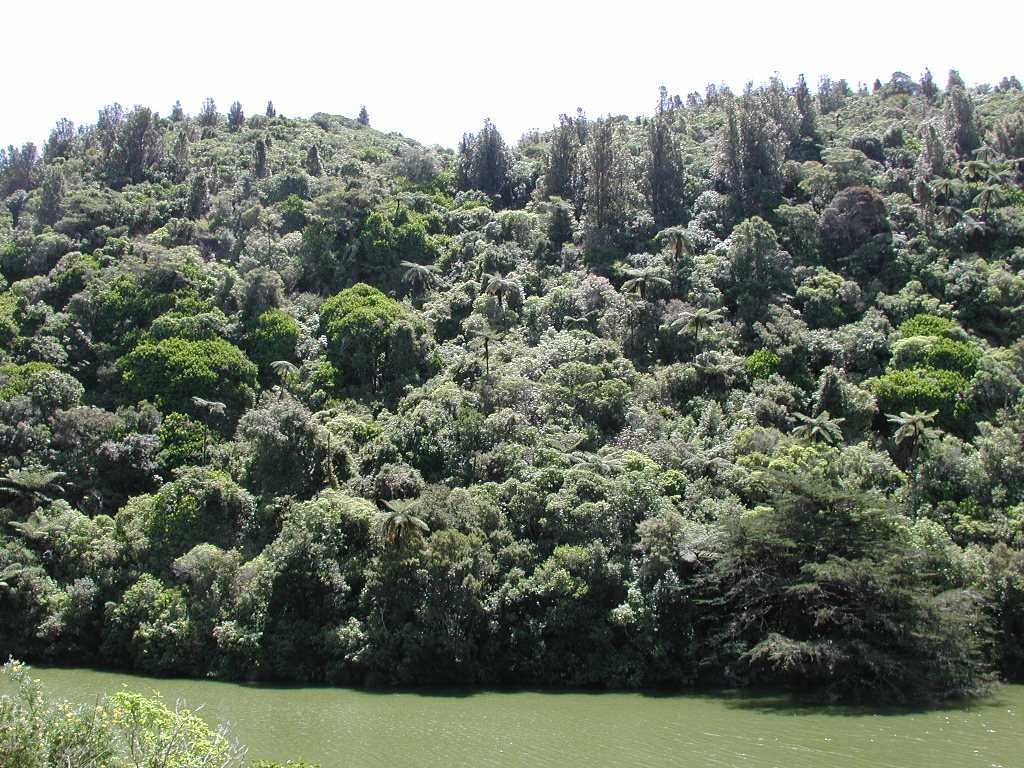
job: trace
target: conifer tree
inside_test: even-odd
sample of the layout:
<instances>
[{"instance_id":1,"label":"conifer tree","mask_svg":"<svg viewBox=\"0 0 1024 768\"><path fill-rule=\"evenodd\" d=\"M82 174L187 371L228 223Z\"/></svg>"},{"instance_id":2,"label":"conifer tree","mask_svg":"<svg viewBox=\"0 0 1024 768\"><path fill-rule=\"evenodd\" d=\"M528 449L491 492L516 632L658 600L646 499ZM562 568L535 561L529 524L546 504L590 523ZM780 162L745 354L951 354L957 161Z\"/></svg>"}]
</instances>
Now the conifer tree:
<instances>
[{"instance_id":1,"label":"conifer tree","mask_svg":"<svg viewBox=\"0 0 1024 768\"><path fill-rule=\"evenodd\" d=\"M36 147L33 143L27 142L20 149L12 145L5 150L0 150L0 195L6 197L17 189L29 191L37 185L36 163L38 158L38 152Z\"/></svg>"},{"instance_id":2,"label":"conifer tree","mask_svg":"<svg viewBox=\"0 0 1024 768\"><path fill-rule=\"evenodd\" d=\"M267 151L266 142L261 138L256 141L254 147L254 175L258 178L265 178L267 175Z\"/></svg>"},{"instance_id":3,"label":"conifer tree","mask_svg":"<svg viewBox=\"0 0 1024 768\"><path fill-rule=\"evenodd\" d=\"M934 103L938 95L938 88L934 81L932 74L929 69L926 68L925 72L922 76L920 81L921 93L929 102Z\"/></svg>"},{"instance_id":4,"label":"conifer tree","mask_svg":"<svg viewBox=\"0 0 1024 768\"><path fill-rule=\"evenodd\" d=\"M579 137L573 119L564 114L560 118L560 125L554 130L547 156L547 164L540 186L544 198L559 197L569 201L574 201L579 192L580 181L579 156Z\"/></svg>"},{"instance_id":5,"label":"conifer tree","mask_svg":"<svg viewBox=\"0 0 1024 768\"><path fill-rule=\"evenodd\" d=\"M667 120L660 115L650 122L648 130L648 148L646 167L646 181L650 207L658 226L662 227L677 220L681 201L683 178L682 158L676 144Z\"/></svg>"},{"instance_id":6,"label":"conifer tree","mask_svg":"<svg viewBox=\"0 0 1024 768\"><path fill-rule=\"evenodd\" d=\"M182 125L179 129L172 147L171 159L174 170L175 181L179 183L183 182L187 176L189 168L190 156L190 141L189 130L186 125Z\"/></svg>"},{"instance_id":7,"label":"conifer tree","mask_svg":"<svg viewBox=\"0 0 1024 768\"><path fill-rule=\"evenodd\" d=\"M460 143L457 173L457 183L460 190L476 189L499 199L506 205L511 199L509 175L511 161L509 151L496 127L486 118L482 131L477 135L471 134L465 135Z\"/></svg>"},{"instance_id":8,"label":"conifer tree","mask_svg":"<svg viewBox=\"0 0 1024 768\"><path fill-rule=\"evenodd\" d=\"M236 101L232 103L229 109L227 120L228 125L230 130L235 131L239 130L244 124L245 116L240 102Z\"/></svg>"},{"instance_id":9,"label":"conifer tree","mask_svg":"<svg viewBox=\"0 0 1024 768\"><path fill-rule=\"evenodd\" d=\"M56 123L44 147L44 157L49 161L59 157L67 158L71 156L72 144L75 133L75 127L73 122L65 117Z\"/></svg>"},{"instance_id":10,"label":"conifer tree","mask_svg":"<svg viewBox=\"0 0 1024 768\"><path fill-rule=\"evenodd\" d=\"M198 219L204 215L209 206L209 184L206 175L198 172L192 179L187 202L187 211L190 218Z\"/></svg>"},{"instance_id":11,"label":"conifer tree","mask_svg":"<svg viewBox=\"0 0 1024 768\"><path fill-rule=\"evenodd\" d=\"M955 70L951 70L943 110L946 129L954 146L961 158L968 158L974 150L980 146L980 131L974 109L973 101L963 85L963 81Z\"/></svg>"},{"instance_id":12,"label":"conifer tree","mask_svg":"<svg viewBox=\"0 0 1024 768\"><path fill-rule=\"evenodd\" d=\"M64 172L61 165L51 165L47 168L45 180L42 186L38 214L39 222L46 225L54 224L62 217L64 201L67 194L67 186Z\"/></svg>"},{"instance_id":13,"label":"conifer tree","mask_svg":"<svg viewBox=\"0 0 1024 768\"><path fill-rule=\"evenodd\" d=\"M626 204L626 183L625 172L616 146L615 127L610 118L595 122L587 154L587 171L585 193L585 240L591 246L604 247L609 244L612 232L624 213Z\"/></svg>"},{"instance_id":14,"label":"conifer tree","mask_svg":"<svg viewBox=\"0 0 1024 768\"><path fill-rule=\"evenodd\" d=\"M305 165L309 174L313 176L319 176L323 173L319 150L318 146L314 144L308 147Z\"/></svg>"},{"instance_id":15,"label":"conifer tree","mask_svg":"<svg viewBox=\"0 0 1024 768\"><path fill-rule=\"evenodd\" d=\"M220 121L220 115L217 111L216 104L212 98L207 98L204 102L200 110L197 120L198 124L204 128L215 127Z\"/></svg>"},{"instance_id":16,"label":"conifer tree","mask_svg":"<svg viewBox=\"0 0 1024 768\"><path fill-rule=\"evenodd\" d=\"M795 97L797 109L800 114L800 135L809 138L815 138L817 134L816 117L816 112L812 95L803 74L799 74L795 90Z\"/></svg>"}]
</instances>

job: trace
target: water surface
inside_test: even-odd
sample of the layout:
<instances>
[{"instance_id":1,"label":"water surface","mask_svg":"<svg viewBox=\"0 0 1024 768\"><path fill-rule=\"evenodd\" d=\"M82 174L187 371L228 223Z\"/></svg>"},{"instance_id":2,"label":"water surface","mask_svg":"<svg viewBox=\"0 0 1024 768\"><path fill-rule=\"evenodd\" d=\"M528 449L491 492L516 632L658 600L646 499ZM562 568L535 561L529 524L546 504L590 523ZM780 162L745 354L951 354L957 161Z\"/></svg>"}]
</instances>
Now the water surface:
<instances>
[{"instance_id":1,"label":"water surface","mask_svg":"<svg viewBox=\"0 0 1024 768\"><path fill-rule=\"evenodd\" d=\"M609 766L712 768L1006 768L1024 765L1024 686L1005 686L994 696L952 707L912 711L795 707L784 699L732 694L647 695L640 693L574 693L469 691L381 692L334 688L276 687L193 680L160 679L91 670L34 668L50 695L86 703L124 688L147 695L159 692L167 703L197 708L209 722L230 722L232 734L249 747L249 758L305 760L329 768L460 768L467 766L571 768Z\"/></svg>"}]
</instances>

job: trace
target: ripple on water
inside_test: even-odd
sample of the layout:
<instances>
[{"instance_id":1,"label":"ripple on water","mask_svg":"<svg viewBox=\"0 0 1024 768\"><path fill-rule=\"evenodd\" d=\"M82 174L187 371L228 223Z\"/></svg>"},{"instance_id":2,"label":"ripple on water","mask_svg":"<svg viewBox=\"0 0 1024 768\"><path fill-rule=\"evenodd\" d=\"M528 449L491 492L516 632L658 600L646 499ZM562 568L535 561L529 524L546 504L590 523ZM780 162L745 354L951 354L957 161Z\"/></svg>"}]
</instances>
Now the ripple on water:
<instances>
[{"instance_id":1,"label":"ripple on water","mask_svg":"<svg viewBox=\"0 0 1024 768\"><path fill-rule=\"evenodd\" d=\"M1021 740L1016 713L1024 709L1024 686L1007 686L995 697L953 708L905 712L790 707L784 700L723 695L647 696L637 693L604 694L472 691L438 695L434 692L376 692L345 689L251 686L207 681L163 680L87 670L37 670L51 694L86 702L126 686L147 695L158 689L170 703L179 699L192 708L205 703L201 714L211 721L230 721L239 740L249 745L251 756L281 761L289 759L320 763L326 768L455 768L480 765L486 768L635 766L639 768L823 768L990 768L1020 765Z\"/></svg>"}]
</instances>

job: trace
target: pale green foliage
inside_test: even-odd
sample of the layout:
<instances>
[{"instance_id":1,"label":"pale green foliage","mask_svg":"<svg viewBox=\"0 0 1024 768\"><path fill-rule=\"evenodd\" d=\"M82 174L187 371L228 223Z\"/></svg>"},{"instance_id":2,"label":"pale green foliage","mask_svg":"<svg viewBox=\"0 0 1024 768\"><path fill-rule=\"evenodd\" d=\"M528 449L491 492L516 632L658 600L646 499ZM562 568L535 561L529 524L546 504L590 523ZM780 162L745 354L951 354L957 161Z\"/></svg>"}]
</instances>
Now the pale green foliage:
<instances>
[{"instance_id":1,"label":"pale green foliage","mask_svg":"<svg viewBox=\"0 0 1024 768\"><path fill-rule=\"evenodd\" d=\"M13 693L0 696L0 754L4 768L230 768L240 765L246 750L229 738L224 727L212 728L192 711L179 709L171 710L157 698L152 699L125 690L91 705L78 705L45 697L39 678L33 678L25 664L11 660L2 669L16 687Z\"/></svg>"}]
</instances>

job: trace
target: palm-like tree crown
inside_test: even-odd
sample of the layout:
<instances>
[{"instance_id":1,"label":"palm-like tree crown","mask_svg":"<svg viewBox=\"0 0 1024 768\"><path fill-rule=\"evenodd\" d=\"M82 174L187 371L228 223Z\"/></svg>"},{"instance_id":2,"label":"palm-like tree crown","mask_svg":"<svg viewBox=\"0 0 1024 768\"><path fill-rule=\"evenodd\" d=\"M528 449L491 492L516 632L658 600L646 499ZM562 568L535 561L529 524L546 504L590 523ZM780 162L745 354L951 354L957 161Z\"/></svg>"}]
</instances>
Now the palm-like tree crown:
<instances>
[{"instance_id":1,"label":"palm-like tree crown","mask_svg":"<svg viewBox=\"0 0 1024 768\"><path fill-rule=\"evenodd\" d=\"M423 265L408 261L402 261L400 266L406 270L402 277L402 281L413 286L414 290L422 291L435 280L440 271L439 267L435 265Z\"/></svg>"},{"instance_id":2,"label":"palm-like tree crown","mask_svg":"<svg viewBox=\"0 0 1024 768\"><path fill-rule=\"evenodd\" d=\"M888 414L886 419L899 426L893 437L898 445L908 440L916 444L920 444L938 438L944 432L940 429L930 426L939 411L922 412L916 410L914 413L902 412L898 415Z\"/></svg>"},{"instance_id":3,"label":"palm-like tree crown","mask_svg":"<svg viewBox=\"0 0 1024 768\"><path fill-rule=\"evenodd\" d=\"M486 293L494 295L498 300L499 306L504 307L504 300L512 293L518 291L519 285L517 281L509 277L498 274L490 275L485 290Z\"/></svg>"},{"instance_id":4,"label":"palm-like tree crown","mask_svg":"<svg viewBox=\"0 0 1024 768\"><path fill-rule=\"evenodd\" d=\"M56 472L37 469L14 469L0 477L0 503L5 499L16 504L25 505L31 513L42 503L52 501L63 493L64 489L57 481L64 476L64 472Z\"/></svg>"},{"instance_id":5,"label":"palm-like tree crown","mask_svg":"<svg viewBox=\"0 0 1024 768\"><path fill-rule=\"evenodd\" d=\"M400 547L430 531L429 526L420 518L413 514L414 509L418 506L417 500L410 500L386 500L382 501L386 509L375 515L375 522L380 526L382 539L388 546Z\"/></svg>"},{"instance_id":6,"label":"palm-like tree crown","mask_svg":"<svg viewBox=\"0 0 1024 768\"><path fill-rule=\"evenodd\" d=\"M843 436L840 425L846 418L832 418L828 410L824 410L814 418L799 413L795 415L802 423L791 431L794 436L805 438L811 443L822 442L833 445L841 441Z\"/></svg>"},{"instance_id":7,"label":"palm-like tree crown","mask_svg":"<svg viewBox=\"0 0 1024 768\"><path fill-rule=\"evenodd\" d=\"M672 241L674 249L674 257L677 263L685 252L688 256L693 254L693 241L692 232L686 228L678 227L669 227L657 233L655 239L659 242Z\"/></svg>"},{"instance_id":8,"label":"palm-like tree crown","mask_svg":"<svg viewBox=\"0 0 1024 768\"><path fill-rule=\"evenodd\" d=\"M645 299L651 288L659 286L666 287L670 285L670 281L657 275L653 269L648 268L643 270L631 269L626 272L632 277L623 283L622 287L622 291L637 294L640 299Z\"/></svg>"}]
</instances>

